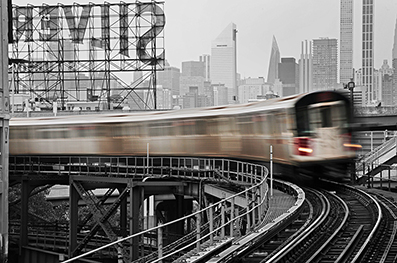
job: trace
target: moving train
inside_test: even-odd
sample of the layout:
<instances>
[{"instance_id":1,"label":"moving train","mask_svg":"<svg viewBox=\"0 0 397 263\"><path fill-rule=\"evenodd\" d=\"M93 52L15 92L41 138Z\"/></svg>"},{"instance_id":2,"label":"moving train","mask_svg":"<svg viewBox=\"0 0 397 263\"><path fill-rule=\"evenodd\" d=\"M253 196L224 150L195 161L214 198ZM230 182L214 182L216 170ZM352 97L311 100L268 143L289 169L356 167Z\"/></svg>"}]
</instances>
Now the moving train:
<instances>
[{"instance_id":1,"label":"moving train","mask_svg":"<svg viewBox=\"0 0 397 263\"><path fill-rule=\"evenodd\" d=\"M315 176L339 180L347 176L335 171L346 171L347 164L355 157L357 145L352 143L349 128L352 119L349 100L340 93L332 91L322 91L244 104L156 112L61 116L57 117L25 118L11 118L10 123L10 155L71 155L146 156L148 147L151 156L181 156L204 157L220 157L247 160L267 163L270 158L270 145L273 150L273 162L278 167L308 172Z\"/></svg>"}]
</instances>

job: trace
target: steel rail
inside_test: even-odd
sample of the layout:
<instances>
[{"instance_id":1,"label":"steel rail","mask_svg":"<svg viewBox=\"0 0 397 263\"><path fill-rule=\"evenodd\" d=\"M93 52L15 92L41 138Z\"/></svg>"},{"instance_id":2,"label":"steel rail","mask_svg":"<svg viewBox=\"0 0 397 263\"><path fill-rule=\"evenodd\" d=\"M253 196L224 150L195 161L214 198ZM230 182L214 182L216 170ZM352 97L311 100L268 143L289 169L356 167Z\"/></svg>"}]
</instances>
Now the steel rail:
<instances>
[{"instance_id":1,"label":"steel rail","mask_svg":"<svg viewBox=\"0 0 397 263\"><path fill-rule=\"evenodd\" d=\"M351 263L360 262L361 258L364 254L364 252L370 243L372 238L374 237L381 223L382 217L382 211L378 201L373 197L369 194L359 189L355 188L354 187L345 185L345 187L350 188L351 190L359 192L361 195L365 196L374 203L377 209L378 213L377 219L375 224L370 233L365 240L363 244L352 260Z\"/></svg>"},{"instance_id":2,"label":"steel rail","mask_svg":"<svg viewBox=\"0 0 397 263\"><path fill-rule=\"evenodd\" d=\"M347 222L349 217L349 213L350 213L349 209L346 203L340 197L333 193L328 193L330 194L341 203L344 208L345 212L345 215L340 225L333 233L324 243L313 255L312 257L307 260L307 263L311 262L317 258L332 241L339 233Z\"/></svg>"},{"instance_id":3,"label":"steel rail","mask_svg":"<svg viewBox=\"0 0 397 263\"><path fill-rule=\"evenodd\" d=\"M316 190L312 190L314 193L315 191L317 195L321 197L322 209L320 215L310 226L297 236L293 241L288 243L280 250L264 262L275 262L279 261L295 248L298 246L311 234L326 220L328 215L329 215L331 209L330 204L327 198L320 192Z\"/></svg>"}]
</instances>

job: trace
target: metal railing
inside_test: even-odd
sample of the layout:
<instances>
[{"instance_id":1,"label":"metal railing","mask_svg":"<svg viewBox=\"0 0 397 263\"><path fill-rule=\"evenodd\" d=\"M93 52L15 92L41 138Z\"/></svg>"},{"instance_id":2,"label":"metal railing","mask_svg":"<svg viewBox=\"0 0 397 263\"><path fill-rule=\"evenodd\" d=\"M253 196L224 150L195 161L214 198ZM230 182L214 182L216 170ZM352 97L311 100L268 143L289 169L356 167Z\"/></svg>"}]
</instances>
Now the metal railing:
<instances>
[{"instance_id":1,"label":"metal railing","mask_svg":"<svg viewBox=\"0 0 397 263\"><path fill-rule=\"evenodd\" d=\"M173 158L168 157L163 159L149 161L146 168L154 170L161 168L151 165L160 162L163 166L165 163L172 164L176 164L176 166L160 167L171 176L179 177L188 176L193 176L197 179L203 179L207 178L206 173L212 171L211 175L214 179L226 182L234 182L241 185L245 185L245 190L225 198L218 202L211 204L188 215L173 221L158 225L157 226L123 238L65 261L64 263L71 262L94 254L102 250L116 245L131 246L130 240L139 240L140 244L148 245L148 241L147 236L153 236L158 237L154 240L149 240L151 245L158 249L152 253L154 256L152 262L160 262L171 257L174 259L180 257L188 252L196 254L202 253L206 247L221 245L226 242L230 242L235 238L245 234L245 232L251 231L262 224L269 204L269 191L267 183L268 169L264 166L232 160L218 159L174 158L176 161L168 161ZM196 227L190 232L190 238L181 242L182 239L175 240L178 245L174 245L172 250L164 250L166 244L163 243L167 229L188 220L193 221L192 225ZM245 200L245 208L236 205L242 200ZM123 256L122 254L124 250L120 250L119 258Z\"/></svg>"},{"instance_id":2,"label":"metal railing","mask_svg":"<svg viewBox=\"0 0 397 263\"><path fill-rule=\"evenodd\" d=\"M380 163L380 158L394 149L395 150L397 146L397 136L394 136L394 137L388 140L381 145L377 147L372 151L366 154L359 159L356 163L357 171L362 171L363 175L367 174L366 173L365 169L364 164L370 164L374 166L373 168L375 168L383 163Z\"/></svg>"},{"instance_id":3,"label":"metal railing","mask_svg":"<svg viewBox=\"0 0 397 263\"><path fill-rule=\"evenodd\" d=\"M194 178L195 180L206 179L210 179L217 181L253 184L257 182L257 176L252 176L255 169L266 169L264 166L233 160L217 158L210 159L202 158L178 157L139 157L127 156L123 157L103 156L9 156L9 172L11 176L28 175L33 180L36 175L38 179L45 177L56 178L67 178L74 175L85 176L98 176L124 178L140 180L146 177L152 177L156 176L165 177Z\"/></svg>"}]
</instances>

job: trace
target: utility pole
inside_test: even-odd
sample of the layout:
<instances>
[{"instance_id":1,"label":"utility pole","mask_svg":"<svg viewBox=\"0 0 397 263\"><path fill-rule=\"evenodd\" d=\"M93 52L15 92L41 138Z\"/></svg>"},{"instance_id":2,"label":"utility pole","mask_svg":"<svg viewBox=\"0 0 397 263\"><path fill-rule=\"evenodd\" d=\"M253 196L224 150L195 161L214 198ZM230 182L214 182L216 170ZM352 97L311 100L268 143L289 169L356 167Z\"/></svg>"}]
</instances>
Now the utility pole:
<instances>
[{"instance_id":1,"label":"utility pole","mask_svg":"<svg viewBox=\"0 0 397 263\"><path fill-rule=\"evenodd\" d=\"M345 84L344 88L347 89L349 89L350 93L351 107L351 112L350 116L351 120L349 121L353 121L354 117L354 94L353 92L355 87L355 83L352 78L351 81L346 84ZM353 159L351 163L351 167L350 171L351 173L351 180L352 184L355 184L356 180L356 174L355 163L355 159ZM352 140L353 138L353 133L352 135Z\"/></svg>"}]
</instances>

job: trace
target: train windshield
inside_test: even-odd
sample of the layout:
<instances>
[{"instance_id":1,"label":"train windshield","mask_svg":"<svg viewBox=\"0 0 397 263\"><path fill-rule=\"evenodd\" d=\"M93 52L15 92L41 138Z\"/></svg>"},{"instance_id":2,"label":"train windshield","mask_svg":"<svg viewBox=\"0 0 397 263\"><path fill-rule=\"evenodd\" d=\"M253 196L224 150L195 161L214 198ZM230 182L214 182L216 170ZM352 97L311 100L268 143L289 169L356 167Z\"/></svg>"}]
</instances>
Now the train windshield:
<instances>
[{"instance_id":1,"label":"train windshield","mask_svg":"<svg viewBox=\"0 0 397 263\"><path fill-rule=\"evenodd\" d=\"M298 136L316 136L319 129L324 128L332 128L332 127L340 129L340 133L347 133L347 128L348 120L346 104L344 101L335 101L331 102L326 102L307 105L306 107L298 108L297 115L297 128Z\"/></svg>"}]
</instances>

